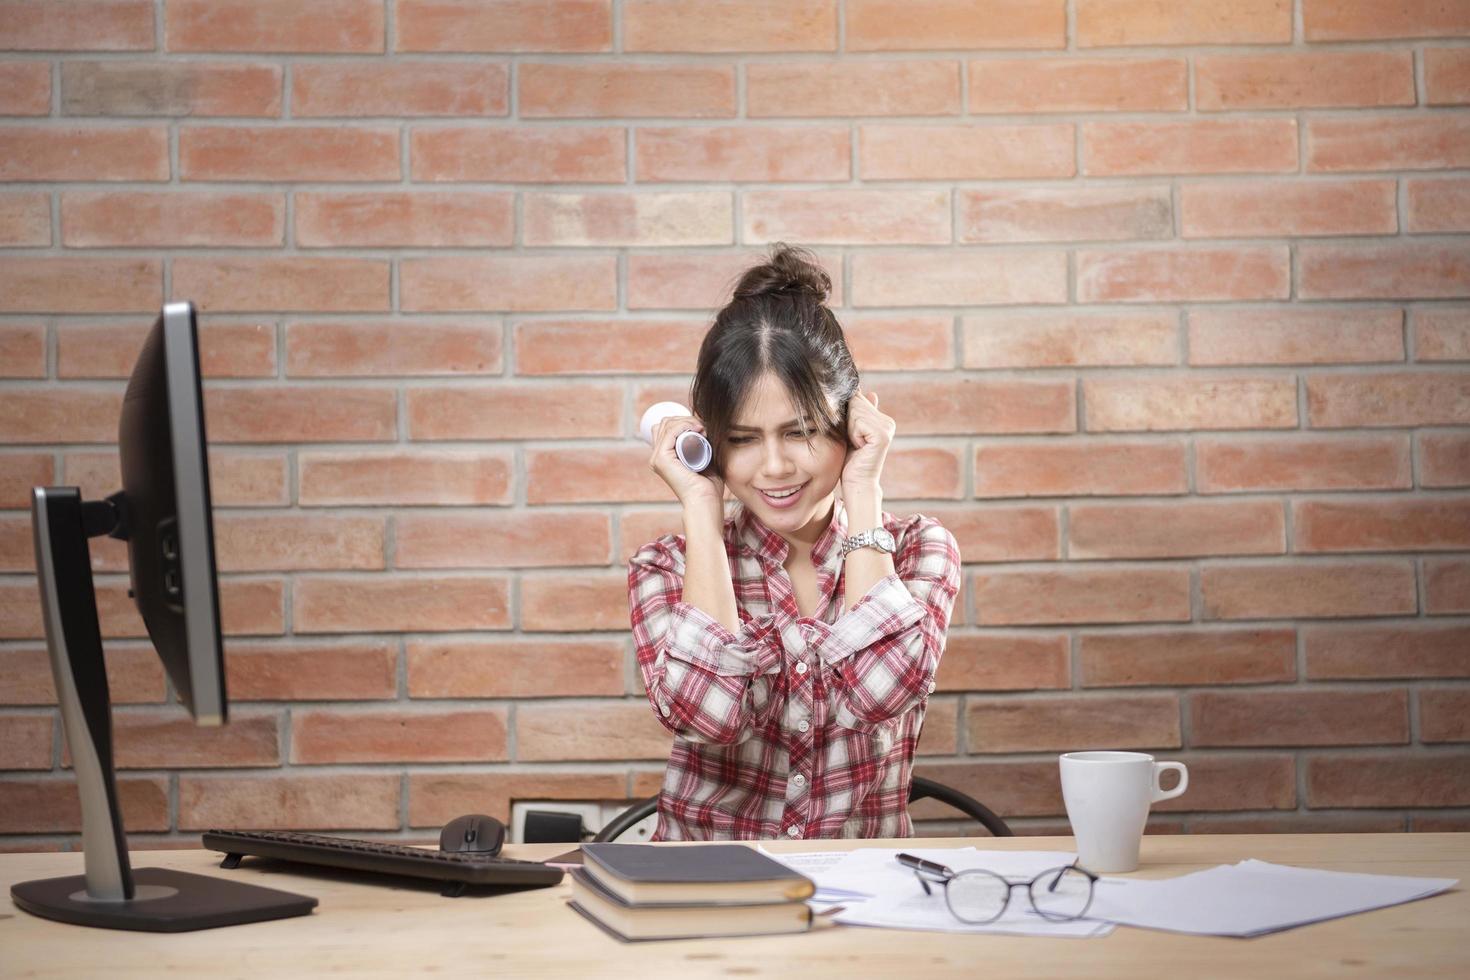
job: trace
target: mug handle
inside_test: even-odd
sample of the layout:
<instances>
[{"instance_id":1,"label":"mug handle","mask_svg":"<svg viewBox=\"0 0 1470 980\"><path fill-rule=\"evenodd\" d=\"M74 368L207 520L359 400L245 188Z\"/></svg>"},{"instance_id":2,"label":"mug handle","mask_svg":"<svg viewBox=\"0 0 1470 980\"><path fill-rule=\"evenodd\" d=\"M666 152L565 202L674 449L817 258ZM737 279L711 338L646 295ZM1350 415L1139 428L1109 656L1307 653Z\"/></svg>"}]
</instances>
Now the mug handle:
<instances>
[{"instance_id":1,"label":"mug handle","mask_svg":"<svg viewBox=\"0 0 1470 980\"><path fill-rule=\"evenodd\" d=\"M1180 796L1188 787L1188 770L1184 764L1177 762L1156 762L1153 766L1153 780L1151 802L1158 802ZM1169 770L1178 771L1180 777L1178 785L1171 790L1165 791L1160 788L1160 777L1162 773Z\"/></svg>"}]
</instances>

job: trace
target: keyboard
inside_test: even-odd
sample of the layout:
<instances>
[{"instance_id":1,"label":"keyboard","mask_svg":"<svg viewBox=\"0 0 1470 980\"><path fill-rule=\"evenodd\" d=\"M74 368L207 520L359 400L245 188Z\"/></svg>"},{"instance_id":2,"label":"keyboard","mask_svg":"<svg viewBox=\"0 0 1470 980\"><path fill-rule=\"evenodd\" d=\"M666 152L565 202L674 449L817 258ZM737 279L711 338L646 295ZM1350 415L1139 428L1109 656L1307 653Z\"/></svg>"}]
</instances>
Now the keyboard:
<instances>
[{"instance_id":1,"label":"keyboard","mask_svg":"<svg viewBox=\"0 0 1470 980\"><path fill-rule=\"evenodd\" d=\"M221 866L230 869L237 867L244 855L351 870L443 881L445 896L461 895L467 885L516 886L550 886L562 881L563 871L540 862L511 859L478 852L448 852L397 844L366 841L297 832L209 830L203 834L203 846L227 854Z\"/></svg>"}]
</instances>

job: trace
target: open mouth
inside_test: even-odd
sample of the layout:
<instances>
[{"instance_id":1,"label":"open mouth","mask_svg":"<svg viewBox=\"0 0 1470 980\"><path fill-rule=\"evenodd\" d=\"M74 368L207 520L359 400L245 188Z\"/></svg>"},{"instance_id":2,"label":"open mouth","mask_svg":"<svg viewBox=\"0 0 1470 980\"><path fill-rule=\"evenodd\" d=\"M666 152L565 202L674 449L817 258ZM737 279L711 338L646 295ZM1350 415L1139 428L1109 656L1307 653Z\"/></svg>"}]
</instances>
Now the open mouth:
<instances>
[{"instance_id":1,"label":"open mouth","mask_svg":"<svg viewBox=\"0 0 1470 980\"><path fill-rule=\"evenodd\" d=\"M761 494L770 505L779 508L792 506L808 484L804 483L794 488L790 488L778 494L761 490Z\"/></svg>"}]
</instances>

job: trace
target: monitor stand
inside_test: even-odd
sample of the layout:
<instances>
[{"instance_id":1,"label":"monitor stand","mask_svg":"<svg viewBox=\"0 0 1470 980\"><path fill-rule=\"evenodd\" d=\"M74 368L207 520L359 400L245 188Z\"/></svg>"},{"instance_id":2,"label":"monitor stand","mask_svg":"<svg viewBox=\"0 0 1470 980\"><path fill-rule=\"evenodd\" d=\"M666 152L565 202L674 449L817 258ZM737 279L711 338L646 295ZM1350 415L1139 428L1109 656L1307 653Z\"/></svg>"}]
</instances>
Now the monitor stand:
<instances>
[{"instance_id":1,"label":"monitor stand","mask_svg":"<svg viewBox=\"0 0 1470 980\"><path fill-rule=\"evenodd\" d=\"M10 894L17 907L36 915L73 924L138 931L179 932L307 914L318 904L314 898L213 877L163 869L130 869L113 768L109 696L87 538L119 530L114 501L83 503L77 487L37 488L32 493L32 516L44 627L63 725L77 778L82 814L85 874L13 884Z\"/></svg>"}]
</instances>

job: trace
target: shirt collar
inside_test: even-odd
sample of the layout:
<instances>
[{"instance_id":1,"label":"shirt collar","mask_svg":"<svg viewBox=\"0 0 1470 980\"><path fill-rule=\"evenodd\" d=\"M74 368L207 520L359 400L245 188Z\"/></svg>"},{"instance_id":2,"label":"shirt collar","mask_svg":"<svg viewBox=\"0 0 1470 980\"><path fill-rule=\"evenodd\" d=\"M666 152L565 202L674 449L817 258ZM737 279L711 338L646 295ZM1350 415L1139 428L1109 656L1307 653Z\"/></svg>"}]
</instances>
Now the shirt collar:
<instances>
[{"instance_id":1,"label":"shirt collar","mask_svg":"<svg viewBox=\"0 0 1470 980\"><path fill-rule=\"evenodd\" d=\"M784 564L789 554L789 544L781 535L768 527L750 509L743 506L736 522L736 532L739 543L758 556L778 564ZM847 517L842 500L835 500L831 522L813 546L811 558L814 565L819 568L826 567L832 560L834 556L840 560L842 543L847 536Z\"/></svg>"}]
</instances>

